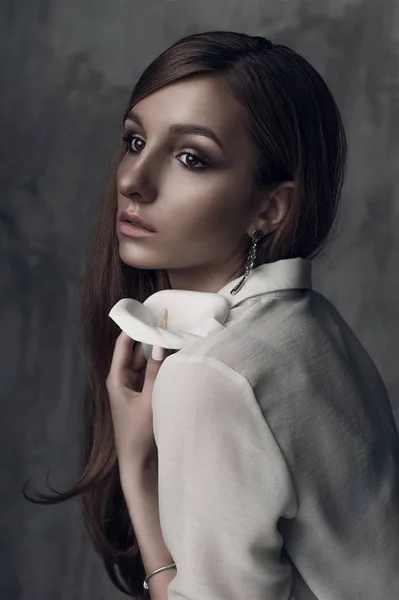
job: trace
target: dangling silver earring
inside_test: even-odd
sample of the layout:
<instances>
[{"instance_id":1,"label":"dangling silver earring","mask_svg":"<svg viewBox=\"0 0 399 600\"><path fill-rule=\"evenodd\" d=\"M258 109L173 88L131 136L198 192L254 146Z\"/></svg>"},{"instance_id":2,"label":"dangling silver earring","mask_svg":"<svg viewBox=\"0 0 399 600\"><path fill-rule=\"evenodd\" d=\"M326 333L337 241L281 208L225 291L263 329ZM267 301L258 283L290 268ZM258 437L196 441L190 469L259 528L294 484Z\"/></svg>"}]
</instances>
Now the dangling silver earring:
<instances>
[{"instance_id":1,"label":"dangling silver earring","mask_svg":"<svg viewBox=\"0 0 399 600\"><path fill-rule=\"evenodd\" d=\"M234 295L241 289L252 270L256 257L257 248L257 244L260 239L264 237L265 233L260 229L257 229L252 232L251 236L253 241L246 261L245 269L245 273L243 277L239 282L230 292L230 294Z\"/></svg>"}]
</instances>

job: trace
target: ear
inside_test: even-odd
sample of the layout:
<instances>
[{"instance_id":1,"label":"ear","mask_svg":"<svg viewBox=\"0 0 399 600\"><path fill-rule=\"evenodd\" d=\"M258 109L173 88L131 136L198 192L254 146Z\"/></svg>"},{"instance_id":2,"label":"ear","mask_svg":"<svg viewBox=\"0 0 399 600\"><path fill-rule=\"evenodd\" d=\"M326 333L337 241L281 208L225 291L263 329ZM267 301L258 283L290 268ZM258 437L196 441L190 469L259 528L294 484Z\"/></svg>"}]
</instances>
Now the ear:
<instances>
[{"instance_id":1,"label":"ear","mask_svg":"<svg viewBox=\"0 0 399 600\"><path fill-rule=\"evenodd\" d=\"M262 196L258 202L258 214L252 222L253 226L249 232L249 236L255 228L259 228L268 233L277 229L287 214L295 192L295 181L285 181Z\"/></svg>"}]
</instances>

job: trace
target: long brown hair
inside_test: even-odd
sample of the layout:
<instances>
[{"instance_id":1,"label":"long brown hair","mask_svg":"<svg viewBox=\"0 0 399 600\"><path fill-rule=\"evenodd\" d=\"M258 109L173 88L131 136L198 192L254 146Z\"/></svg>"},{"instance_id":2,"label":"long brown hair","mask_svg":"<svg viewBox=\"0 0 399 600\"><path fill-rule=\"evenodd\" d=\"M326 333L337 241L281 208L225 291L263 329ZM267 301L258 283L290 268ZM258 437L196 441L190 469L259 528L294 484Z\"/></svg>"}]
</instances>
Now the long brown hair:
<instances>
[{"instance_id":1,"label":"long brown hair","mask_svg":"<svg viewBox=\"0 0 399 600\"><path fill-rule=\"evenodd\" d=\"M161 87L191 75L202 74L220 78L246 110L246 126L259 156L253 175L254 186L275 186L284 181L295 181L295 196L281 226L259 244L257 265L282 259L297 257L313 258L321 252L333 228L346 172L347 142L339 110L327 85L315 69L303 58L286 46L272 43L263 37L227 31L213 31L194 34L180 39L158 56L145 70L135 85L123 118L137 102ZM122 592L141 599L147 597L142 585L145 573L134 532L121 490L109 403L105 382L110 368L115 339L121 331L107 315L113 305L126 296L142 301L159 290L171 287L165 270L144 270L128 266L120 260L115 226L117 211L116 171L127 147L121 140L111 167L109 180L94 227L79 292L78 343L87 374L84 417L85 426L80 479L71 489L62 493L55 491L53 496L36 491L36 497L29 497L23 487L23 494L29 501L46 504L60 503L77 495L81 496L84 522L89 536L98 552L113 583Z\"/></svg>"}]
</instances>

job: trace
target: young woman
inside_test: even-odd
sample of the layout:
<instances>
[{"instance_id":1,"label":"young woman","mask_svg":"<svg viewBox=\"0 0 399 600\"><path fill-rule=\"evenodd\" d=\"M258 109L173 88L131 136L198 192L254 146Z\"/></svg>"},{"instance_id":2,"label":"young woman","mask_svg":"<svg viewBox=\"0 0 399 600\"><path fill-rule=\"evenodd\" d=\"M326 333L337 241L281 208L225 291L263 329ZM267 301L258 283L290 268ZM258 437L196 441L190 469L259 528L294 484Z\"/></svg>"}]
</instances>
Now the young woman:
<instances>
[{"instance_id":1,"label":"young woman","mask_svg":"<svg viewBox=\"0 0 399 600\"><path fill-rule=\"evenodd\" d=\"M87 367L86 430L82 475L74 488L55 497L40 495L40 502L59 502L81 494L87 529L115 586L131 596L151 595L152 599L223 600L396 600L399 596L399 441L391 407L380 373L355 335L330 302L312 288L311 264L326 244L335 224L345 172L347 143L339 111L325 82L309 63L292 50L261 37L223 31L198 33L179 40L153 61L137 81L123 117L123 133L107 193L94 230L82 288L81 346ZM167 348L167 357L158 363L150 354L151 346ZM147 230L130 224L141 220Z\"/></svg>"}]
</instances>

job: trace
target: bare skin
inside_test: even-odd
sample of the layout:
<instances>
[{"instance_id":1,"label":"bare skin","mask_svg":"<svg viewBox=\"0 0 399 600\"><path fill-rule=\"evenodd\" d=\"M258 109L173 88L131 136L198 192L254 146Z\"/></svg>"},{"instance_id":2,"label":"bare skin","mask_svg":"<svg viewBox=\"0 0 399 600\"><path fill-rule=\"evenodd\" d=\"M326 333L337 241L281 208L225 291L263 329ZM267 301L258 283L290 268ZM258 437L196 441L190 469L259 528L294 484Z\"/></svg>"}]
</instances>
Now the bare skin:
<instances>
[{"instance_id":1,"label":"bare skin","mask_svg":"<svg viewBox=\"0 0 399 600\"><path fill-rule=\"evenodd\" d=\"M290 181L284 182L272 191L268 189L252 191L252 172L256 157L250 138L244 128L244 109L227 90L221 81L211 76L196 75L164 87L139 101L132 109L138 114L143 126L130 119L125 122L125 134L131 136L126 153L119 166L117 176L118 202L117 218L127 209L143 217L158 231L150 237L130 238L117 231L120 257L125 264L143 269L163 269L167 271L172 288L197 291L216 292L244 272L245 259L252 231L258 227L267 233L277 228L288 208L294 184ZM210 128L216 135L222 146L204 135L168 132L168 128L175 123L196 124Z\"/></svg>"}]
</instances>

